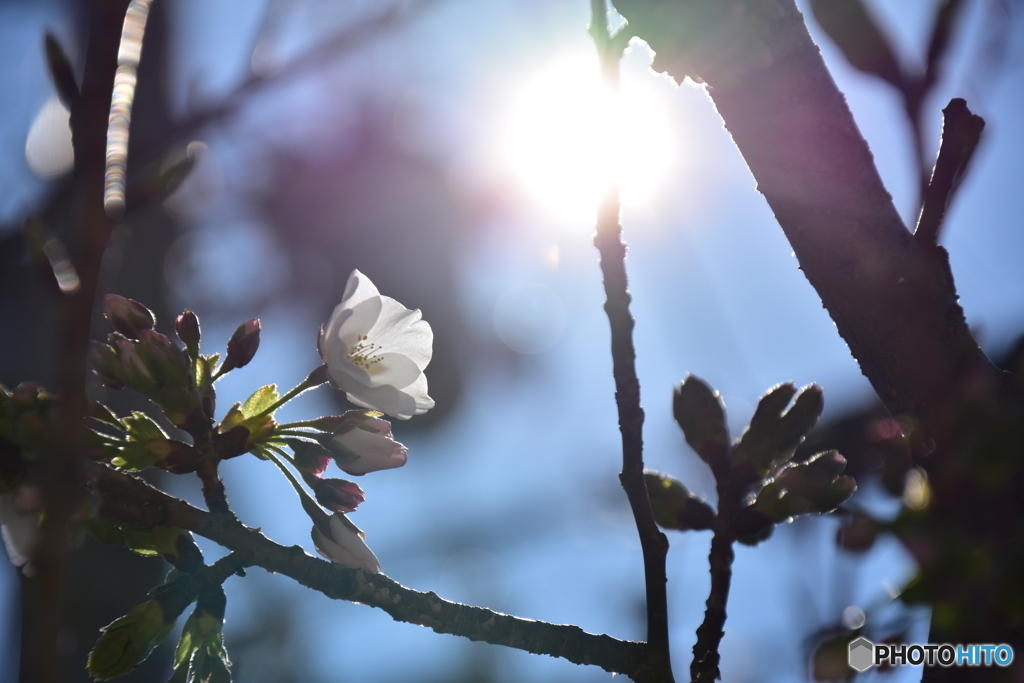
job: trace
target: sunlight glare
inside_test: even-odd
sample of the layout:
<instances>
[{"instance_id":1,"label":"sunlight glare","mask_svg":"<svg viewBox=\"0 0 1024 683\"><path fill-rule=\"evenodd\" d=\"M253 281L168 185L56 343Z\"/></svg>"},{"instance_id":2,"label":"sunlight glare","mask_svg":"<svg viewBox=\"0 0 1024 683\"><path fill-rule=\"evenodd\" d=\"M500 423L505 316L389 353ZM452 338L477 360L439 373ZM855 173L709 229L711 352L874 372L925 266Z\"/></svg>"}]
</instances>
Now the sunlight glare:
<instances>
[{"instance_id":1,"label":"sunlight glare","mask_svg":"<svg viewBox=\"0 0 1024 683\"><path fill-rule=\"evenodd\" d=\"M502 146L503 161L525 190L543 207L558 217L574 223L592 224L610 164L617 175L623 204L642 205L649 201L670 169L674 155L674 137L662 104L651 90L624 78L618 104L606 94L595 57L562 60L523 85L509 111Z\"/></svg>"}]
</instances>

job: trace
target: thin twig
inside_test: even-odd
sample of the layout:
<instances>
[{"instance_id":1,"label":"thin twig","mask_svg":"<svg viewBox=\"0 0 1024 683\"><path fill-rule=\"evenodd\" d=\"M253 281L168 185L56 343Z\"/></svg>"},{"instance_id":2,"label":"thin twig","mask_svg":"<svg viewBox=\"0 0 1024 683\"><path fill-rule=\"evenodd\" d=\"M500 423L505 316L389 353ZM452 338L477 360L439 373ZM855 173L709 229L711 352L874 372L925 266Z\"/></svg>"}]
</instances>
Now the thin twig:
<instances>
[{"instance_id":1,"label":"thin twig","mask_svg":"<svg viewBox=\"0 0 1024 683\"><path fill-rule=\"evenodd\" d=\"M143 527L166 526L184 528L210 539L231 550L242 553L246 564L283 574L331 598L361 603L384 610L396 620L429 627L437 632L562 658L577 664L598 666L607 671L626 675L636 681L654 681L659 679L645 677L648 648L643 644L585 632L577 626L545 623L497 613L487 609L446 601L432 592L422 593L405 587L386 576L338 566L309 556L298 546L286 547L273 542L258 531L247 527L232 518L210 514L168 495L137 478L97 464L91 466L95 488L104 498L135 509L130 522Z\"/></svg>"},{"instance_id":2,"label":"thin twig","mask_svg":"<svg viewBox=\"0 0 1024 683\"><path fill-rule=\"evenodd\" d=\"M954 192L962 179L980 139L985 123L981 117L971 113L965 100L954 97L943 111L944 118L942 140L933 172L925 193L922 209L914 235L919 244L937 245L943 221Z\"/></svg>"},{"instance_id":3,"label":"thin twig","mask_svg":"<svg viewBox=\"0 0 1024 683\"><path fill-rule=\"evenodd\" d=\"M730 588L734 556L733 545L736 536L732 526L732 519L740 506L745 487L736 485L736 479L725 475L720 478L716 475L719 501L709 556L711 585L703 622L696 632L697 640L693 649L694 656L690 668L691 682L696 683L712 683L720 678L720 655L719 650L727 614L726 607Z\"/></svg>"},{"instance_id":4,"label":"thin twig","mask_svg":"<svg viewBox=\"0 0 1024 683\"><path fill-rule=\"evenodd\" d=\"M629 309L631 299L625 267L626 246L621 239L619 192L614 181L610 181L599 210L594 246L598 247L606 297L605 309L611 327L611 346L617 405L623 452L623 464L619 478L628 498L639 534L644 561L647 609L647 634L649 665L659 680L672 681L669 641L665 562L668 548L668 538L657 528L644 477L642 426L644 421L644 413L640 403L640 387L635 366L635 351L632 338L634 322ZM605 0L591 0L592 16L590 30L597 44L606 86L618 93L618 61L622 53L622 41L614 41L608 32Z\"/></svg>"}]
</instances>

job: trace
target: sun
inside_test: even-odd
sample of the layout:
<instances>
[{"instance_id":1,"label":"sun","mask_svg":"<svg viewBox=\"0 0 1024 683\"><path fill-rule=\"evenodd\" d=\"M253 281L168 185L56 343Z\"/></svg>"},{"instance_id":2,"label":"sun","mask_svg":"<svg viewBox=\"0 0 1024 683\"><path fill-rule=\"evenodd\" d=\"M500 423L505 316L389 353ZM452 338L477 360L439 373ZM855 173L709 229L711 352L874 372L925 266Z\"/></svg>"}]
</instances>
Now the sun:
<instances>
[{"instance_id":1,"label":"sun","mask_svg":"<svg viewBox=\"0 0 1024 683\"><path fill-rule=\"evenodd\" d=\"M568 222L592 224L609 172L615 173L623 203L627 205L645 205L655 193L670 169L675 155L675 141L662 102L651 88L624 78L619 98L613 98L602 84L596 59L582 56L560 60L529 79L517 90L506 115L501 148L502 162L525 191L547 211Z\"/></svg>"}]
</instances>

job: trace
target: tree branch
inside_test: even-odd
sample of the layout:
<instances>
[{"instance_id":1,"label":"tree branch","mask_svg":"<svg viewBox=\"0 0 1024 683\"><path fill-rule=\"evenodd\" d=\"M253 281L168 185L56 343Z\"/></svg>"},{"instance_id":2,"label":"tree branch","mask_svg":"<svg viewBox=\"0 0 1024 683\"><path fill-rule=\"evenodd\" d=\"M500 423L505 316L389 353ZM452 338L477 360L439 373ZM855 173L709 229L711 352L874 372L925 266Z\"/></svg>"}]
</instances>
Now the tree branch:
<instances>
[{"instance_id":1,"label":"tree branch","mask_svg":"<svg viewBox=\"0 0 1024 683\"><path fill-rule=\"evenodd\" d=\"M68 234L69 257L78 274L78 284L58 300L58 354L53 363L59 368L60 406L47 428L47 443L39 479L45 513L32 559L37 575L26 582L21 675L22 680L44 683L59 681L62 658L58 655L57 640L61 624L62 588L66 564L67 522L76 514L82 500L79 486L79 463L85 445L86 388L86 358L101 261L113 224L102 206L108 116L121 28L129 0L97 0L94 7L80 95L71 105L70 118L74 156L72 214L74 218Z\"/></svg>"},{"instance_id":2,"label":"tree branch","mask_svg":"<svg viewBox=\"0 0 1024 683\"><path fill-rule=\"evenodd\" d=\"M980 139L985 123L981 117L971 113L964 99L954 97L943 111L944 119L942 140L933 172L924 194L924 200L914 237L922 245L937 245L942 224L952 196L962 179Z\"/></svg>"},{"instance_id":3,"label":"tree branch","mask_svg":"<svg viewBox=\"0 0 1024 683\"><path fill-rule=\"evenodd\" d=\"M627 495L637 528L644 560L647 618L647 639L651 668L659 681L673 681L669 645L666 560L669 545L666 535L657 527L644 476L642 428L645 416L640 401L640 386L635 367L635 351L632 338L634 323L629 307L631 301L625 267L626 245L621 241L620 206L617 184L610 180L598 212L597 233L593 241L599 252L606 299L604 307L610 323L615 396L622 442L622 470L619 476L620 482ZM618 63L624 45L614 42L608 32L606 0L592 0L591 32L597 45L606 87L618 94Z\"/></svg>"},{"instance_id":4,"label":"tree branch","mask_svg":"<svg viewBox=\"0 0 1024 683\"><path fill-rule=\"evenodd\" d=\"M309 556L298 546L284 547L231 518L205 512L152 487L142 480L101 465L92 465L93 485L103 498L119 505L122 512L131 508L130 522L143 527L164 526L184 528L210 539L231 550L243 554L246 563L288 576L298 582L331 598L361 603L384 610L396 620L428 627L437 632L562 658L574 663L598 666L607 671L626 675L636 681L657 681L646 674L646 644L587 633L576 626L545 623L497 613L488 609L450 602L431 592L423 593L405 587L386 576L343 567Z\"/></svg>"},{"instance_id":5,"label":"tree branch","mask_svg":"<svg viewBox=\"0 0 1024 683\"><path fill-rule=\"evenodd\" d=\"M958 389L971 382L996 383L996 371L972 338L959 305L946 253L941 250L923 248L905 228L874 166L872 155L792 0L746 0L742 14L727 10L731 4L701 0L684 3L654 3L647 0L616 0L615 4L637 32L657 53L654 66L680 81L687 76L704 80L719 112L795 252L804 273L816 290L863 372L894 416L911 416L918 427L911 436L923 452L950 439L950 415Z\"/></svg>"}]
</instances>

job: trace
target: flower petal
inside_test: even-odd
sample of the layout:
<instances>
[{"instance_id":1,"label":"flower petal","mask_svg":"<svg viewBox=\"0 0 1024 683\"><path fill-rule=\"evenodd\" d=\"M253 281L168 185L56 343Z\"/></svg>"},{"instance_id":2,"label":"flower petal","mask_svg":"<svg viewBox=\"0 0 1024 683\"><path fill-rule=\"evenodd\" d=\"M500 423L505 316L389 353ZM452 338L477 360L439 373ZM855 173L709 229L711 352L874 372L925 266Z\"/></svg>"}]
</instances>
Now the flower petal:
<instances>
[{"instance_id":1,"label":"flower petal","mask_svg":"<svg viewBox=\"0 0 1024 683\"><path fill-rule=\"evenodd\" d=\"M425 374L421 374L413 383L403 388L402 392L410 397L415 402L415 410L414 414L418 415L426 412L435 406L435 402L428 394L427 378Z\"/></svg>"},{"instance_id":2,"label":"flower petal","mask_svg":"<svg viewBox=\"0 0 1024 683\"><path fill-rule=\"evenodd\" d=\"M407 463L407 448L386 435L356 427L333 437L329 445L338 455L337 464L343 471L353 475L362 475L370 472L400 467ZM354 455L356 460L349 460Z\"/></svg>"},{"instance_id":3,"label":"flower petal","mask_svg":"<svg viewBox=\"0 0 1024 683\"><path fill-rule=\"evenodd\" d=\"M369 336L371 342L376 342L372 335L372 330L379 321L378 319L382 309L383 303L380 296L363 301L349 308L351 313L337 329L336 335L348 348L359 342L361 336Z\"/></svg>"},{"instance_id":4,"label":"flower petal","mask_svg":"<svg viewBox=\"0 0 1024 683\"><path fill-rule=\"evenodd\" d=\"M419 309L411 310L389 297L381 296L382 309L370 335L372 341L378 344L384 352L400 353L411 358L422 371L429 363L432 355L433 332L429 324L423 320Z\"/></svg>"},{"instance_id":5,"label":"flower petal","mask_svg":"<svg viewBox=\"0 0 1024 683\"><path fill-rule=\"evenodd\" d=\"M416 399L391 385L382 385L380 386L361 386L354 391L342 386L341 388L346 391L346 396L349 401L358 406L380 411L392 417L405 420L426 411L418 409Z\"/></svg>"},{"instance_id":6,"label":"flower petal","mask_svg":"<svg viewBox=\"0 0 1024 683\"><path fill-rule=\"evenodd\" d=\"M378 290L371 280L357 269L354 269L350 275L347 281L342 301L340 306L352 308L366 300L379 297L380 295Z\"/></svg>"},{"instance_id":7,"label":"flower petal","mask_svg":"<svg viewBox=\"0 0 1024 683\"><path fill-rule=\"evenodd\" d=\"M422 374L421 370L412 359L402 353L385 353L377 357L380 359L369 367L370 386L378 386L386 384L394 386L399 389L403 389L417 380Z\"/></svg>"}]
</instances>

